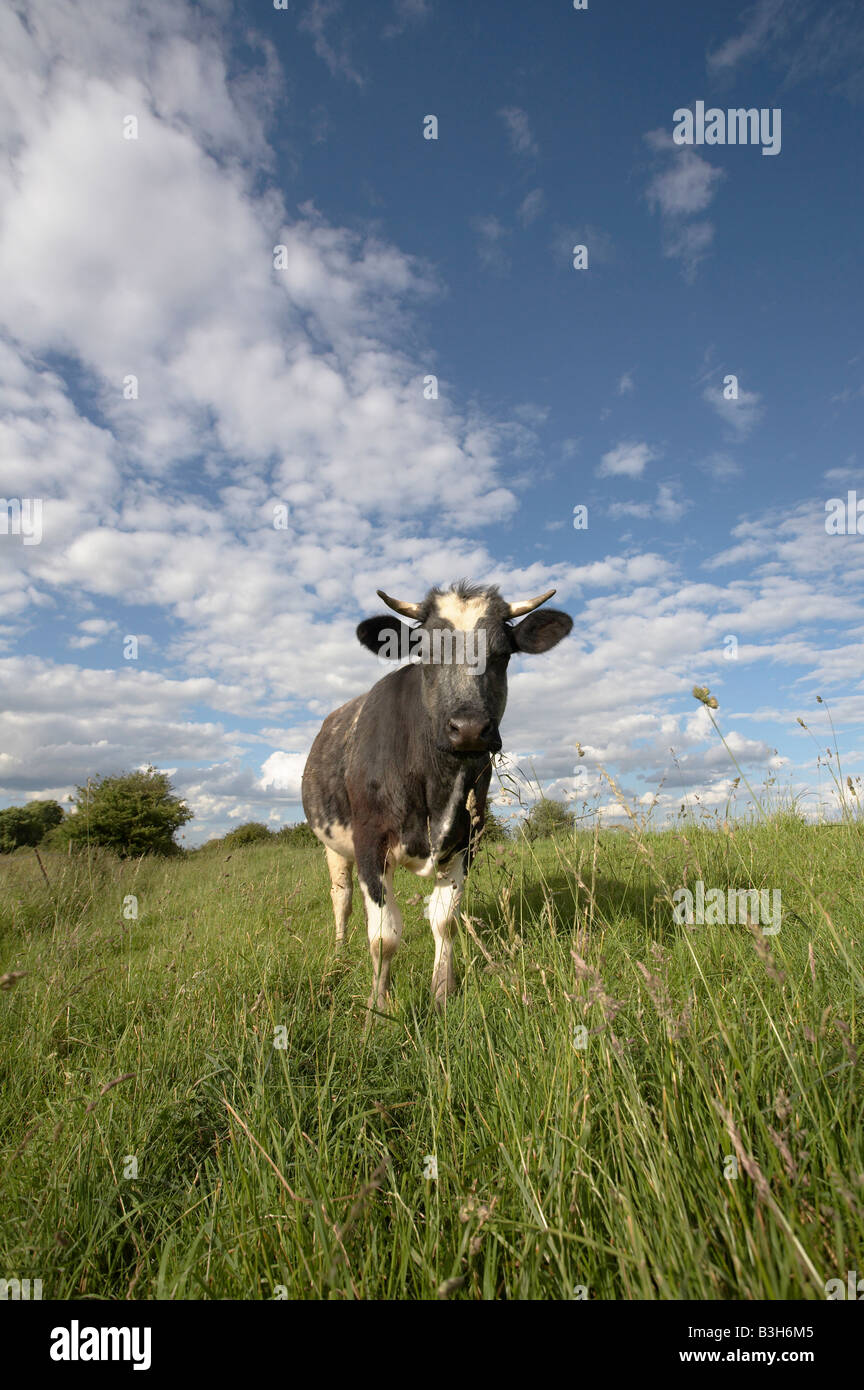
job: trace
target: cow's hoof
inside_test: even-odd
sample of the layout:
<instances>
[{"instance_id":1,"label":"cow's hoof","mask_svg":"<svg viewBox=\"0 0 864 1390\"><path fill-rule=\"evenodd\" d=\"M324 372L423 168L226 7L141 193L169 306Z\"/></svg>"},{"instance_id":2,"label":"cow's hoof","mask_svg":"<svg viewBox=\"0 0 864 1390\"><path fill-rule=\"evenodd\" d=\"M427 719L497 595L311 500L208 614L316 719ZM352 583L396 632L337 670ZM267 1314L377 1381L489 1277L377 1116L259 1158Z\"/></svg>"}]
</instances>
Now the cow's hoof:
<instances>
[{"instance_id":1,"label":"cow's hoof","mask_svg":"<svg viewBox=\"0 0 864 1390\"><path fill-rule=\"evenodd\" d=\"M370 996L366 1008L367 1012L366 1017L366 1028L370 1026L376 1014L387 1014L390 1001L389 996L379 996L374 991Z\"/></svg>"},{"instance_id":2,"label":"cow's hoof","mask_svg":"<svg viewBox=\"0 0 864 1390\"><path fill-rule=\"evenodd\" d=\"M435 1008L440 1012L445 1008L449 998L455 993L456 989L455 981L451 979L446 979L438 983L433 983L432 992L432 997Z\"/></svg>"}]
</instances>

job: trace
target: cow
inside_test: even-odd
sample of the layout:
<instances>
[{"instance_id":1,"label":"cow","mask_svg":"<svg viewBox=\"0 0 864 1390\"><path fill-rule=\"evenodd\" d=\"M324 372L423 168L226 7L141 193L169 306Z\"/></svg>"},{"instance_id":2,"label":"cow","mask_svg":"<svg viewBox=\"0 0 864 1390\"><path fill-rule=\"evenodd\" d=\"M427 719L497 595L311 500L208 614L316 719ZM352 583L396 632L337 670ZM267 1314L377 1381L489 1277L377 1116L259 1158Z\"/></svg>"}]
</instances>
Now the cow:
<instances>
[{"instance_id":1,"label":"cow","mask_svg":"<svg viewBox=\"0 0 864 1390\"><path fill-rule=\"evenodd\" d=\"M327 716L311 747L302 778L302 800L308 823L327 851L338 951L343 943L352 901L354 864L363 898L374 977L367 1020L386 1007L392 959L400 941L403 924L392 886L397 863L436 883L426 908L436 945L431 994L439 1009L455 989L451 933L467 872L483 825L493 757L502 748L499 727L507 699L507 666L513 653L545 653L571 632L572 618L558 610L535 611L556 593L554 589L524 602L506 603L496 587L458 582L447 589L432 588L420 603L405 602L376 591L388 608L415 624L411 628L387 614L365 619L356 629L360 642L379 657L420 652L420 658L400 667Z\"/></svg>"}]
</instances>

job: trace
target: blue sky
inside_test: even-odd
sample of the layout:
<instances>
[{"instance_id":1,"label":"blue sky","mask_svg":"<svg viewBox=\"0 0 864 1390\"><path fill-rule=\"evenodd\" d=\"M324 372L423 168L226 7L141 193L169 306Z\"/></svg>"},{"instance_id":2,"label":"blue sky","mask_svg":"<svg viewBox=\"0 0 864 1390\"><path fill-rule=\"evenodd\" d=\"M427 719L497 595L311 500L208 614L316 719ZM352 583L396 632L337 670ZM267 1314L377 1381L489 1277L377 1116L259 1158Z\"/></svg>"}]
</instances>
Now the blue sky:
<instances>
[{"instance_id":1,"label":"blue sky","mask_svg":"<svg viewBox=\"0 0 864 1390\"><path fill-rule=\"evenodd\" d=\"M302 761L322 716L382 675L352 634L381 587L408 599L461 576L497 583L513 599L554 587L577 626L555 653L514 663L504 732L506 758L549 791L617 813L604 768L634 801L663 819L688 799L722 813L737 773L690 688L708 683L728 742L755 787L770 779L812 813L832 813L831 778L796 717L812 725L822 752L832 740L819 693L832 709L846 774L861 773L863 538L826 534L825 502L864 485L860 438L864 390L860 258L864 18L853 4L763 0L753 6L505 4L405 0L362 7L328 1L243 5L39 1L0 17L0 277L0 496L42 501L42 539L0 533L0 805L69 792L86 778L152 762L167 769L196 812L186 839L195 843L244 820L296 821ZM756 145L675 145L674 112L704 106L781 111L782 145L773 157ZM573 269L573 246L587 246L588 268ZM587 529L572 528L575 505L588 506ZM423 398L427 375L438 377L438 399ZM738 400L722 398L727 376L737 377ZM437 117L438 139L423 139L426 116Z\"/></svg>"}]
</instances>

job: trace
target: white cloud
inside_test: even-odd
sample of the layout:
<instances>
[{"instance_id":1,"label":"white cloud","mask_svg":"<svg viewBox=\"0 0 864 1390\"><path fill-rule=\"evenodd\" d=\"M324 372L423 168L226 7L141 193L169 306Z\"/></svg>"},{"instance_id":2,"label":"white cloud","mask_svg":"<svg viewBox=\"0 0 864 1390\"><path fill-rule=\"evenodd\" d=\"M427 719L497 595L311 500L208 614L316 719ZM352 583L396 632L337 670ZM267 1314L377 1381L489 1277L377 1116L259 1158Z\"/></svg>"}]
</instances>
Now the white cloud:
<instances>
[{"instance_id":1,"label":"white cloud","mask_svg":"<svg viewBox=\"0 0 864 1390\"><path fill-rule=\"evenodd\" d=\"M81 621L78 625L79 633L69 637L67 645L74 650L83 650L98 643L119 630L119 626L116 621L99 618L94 618Z\"/></svg>"},{"instance_id":2,"label":"white cloud","mask_svg":"<svg viewBox=\"0 0 864 1390\"><path fill-rule=\"evenodd\" d=\"M493 215L472 217L471 224L477 240L477 254L484 267L497 274L504 275L509 273L511 265L510 257L505 249L510 235L509 230Z\"/></svg>"},{"instance_id":3,"label":"white cloud","mask_svg":"<svg viewBox=\"0 0 864 1390\"><path fill-rule=\"evenodd\" d=\"M856 4L826 3L813 12L810 7L795 0L757 0L756 4L743 12L744 25L741 31L707 53L707 70L712 79L734 80L745 63L759 61L782 72L781 90L802 82L818 83L820 92L841 95L857 106L864 95L862 72L864 38Z\"/></svg>"},{"instance_id":4,"label":"white cloud","mask_svg":"<svg viewBox=\"0 0 864 1390\"><path fill-rule=\"evenodd\" d=\"M853 466L839 467L826 470L823 476L828 482L856 482L860 483L864 482L864 469L860 466Z\"/></svg>"},{"instance_id":5,"label":"white cloud","mask_svg":"<svg viewBox=\"0 0 864 1390\"><path fill-rule=\"evenodd\" d=\"M721 483L743 475L743 467L728 454L721 452L713 452L698 461L697 466L716 481Z\"/></svg>"},{"instance_id":6,"label":"white cloud","mask_svg":"<svg viewBox=\"0 0 864 1390\"><path fill-rule=\"evenodd\" d=\"M654 177L648 187L646 195L650 205L657 206L666 217L686 217L704 211L714 198L717 185L724 175L722 170L712 167L704 158L685 148L675 154L671 166Z\"/></svg>"},{"instance_id":7,"label":"white cloud","mask_svg":"<svg viewBox=\"0 0 864 1390\"><path fill-rule=\"evenodd\" d=\"M684 266L684 277L688 282L692 282L699 264L705 257L713 244L714 236L714 225L706 221L667 227L664 244L664 256L681 260Z\"/></svg>"},{"instance_id":8,"label":"white cloud","mask_svg":"<svg viewBox=\"0 0 864 1390\"><path fill-rule=\"evenodd\" d=\"M658 452L645 442L623 441L602 456L601 463L597 471L599 476L617 476L638 477L642 475L647 464L660 456Z\"/></svg>"},{"instance_id":9,"label":"white cloud","mask_svg":"<svg viewBox=\"0 0 864 1390\"><path fill-rule=\"evenodd\" d=\"M573 260L573 249L577 246L585 246L588 252L589 264L593 266L606 264L612 260L614 255L614 246L611 236L601 228L591 224L584 224L577 226L565 226L555 224L551 239L551 249L556 263L559 267L571 269Z\"/></svg>"},{"instance_id":10,"label":"white cloud","mask_svg":"<svg viewBox=\"0 0 864 1390\"><path fill-rule=\"evenodd\" d=\"M739 386L737 398L726 398L723 385L705 387L703 391L703 398L719 416L725 426L727 437L736 440L742 440L749 436L762 416L761 402L762 398L759 393L745 390Z\"/></svg>"},{"instance_id":11,"label":"white cloud","mask_svg":"<svg viewBox=\"0 0 864 1390\"><path fill-rule=\"evenodd\" d=\"M775 35L787 0L760 0L748 12L748 20L740 35L729 39L707 55L708 70L716 71L731 70L746 60L757 55L763 47Z\"/></svg>"},{"instance_id":12,"label":"white cloud","mask_svg":"<svg viewBox=\"0 0 864 1390\"><path fill-rule=\"evenodd\" d=\"M270 755L262 765L259 785L263 791L274 790L287 793L291 800L299 801L302 774L306 759L306 753L295 753L279 750Z\"/></svg>"},{"instance_id":13,"label":"white cloud","mask_svg":"<svg viewBox=\"0 0 864 1390\"><path fill-rule=\"evenodd\" d=\"M393 9L393 19L382 29L382 37L389 39L397 37L408 29L425 23L432 13L432 7L428 0L394 0Z\"/></svg>"},{"instance_id":14,"label":"white cloud","mask_svg":"<svg viewBox=\"0 0 864 1390\"><path fill-rule=\"evenodd\" d=\"M315 54L325 63L333 77L342 77L358 86L364 86L364 78L355 67L350 55L348 38L345 32L344 12L342 0L312 0L298 20L298 29L312 37ZM338 39L333 38L334 32L338 33Z\"/></svg>"},{"instance_id":15,"label":"white cloud","mask_svg":"<svg viewBox=\"0 0 864 1390\"><path fill-rule=\"evenodd\" d=\"M526 227L532 224L542 214L545 203L545 197L542 188L535 188L526 195L518 209L517 216L521 224Z\"/></svg>"},{"instance_id":16,"label":"white cloud","mask_svg":"<svg viewBox=\"0 0 864 1390\"><path fill-rule=\"evenodd\" d=\"M680 520L692 505L690 501L681 497L675 484L660 483L654 502L612 502L607 510L611 518L616 519L627 516L642 520L653 519L672 524Z\"/></svg>"},{"instance_id":17,"label":"white cloud","mask_svg":"<svg viewBox=\"0 0 864 1390\"><path fill-rule=\"evenodd\" d=\"M539 153L539 147L532 133L529 119L525 111L517 107L507 107L499 110L498 114L505 123L513 150L518 154L533 157L537 157Z\"/></svg>"},{"instance_id":18,"label":"white cloud","mask_svg":"<svg viewBox=\"0 0 864 1390\"><path fill-rule=\"evenodd\" d=\"M706 220L694 222L686 220L704 211L710 205L725 174L691 149L675 146L668 131L647 131L644 139L665 166L655 174L649 183L645 195L649 205L660 212L663 225L663 255L682 261L685 279L692 282L700 263L710 251L714 236L714 225Z\"/></svg>"}]
</instances>

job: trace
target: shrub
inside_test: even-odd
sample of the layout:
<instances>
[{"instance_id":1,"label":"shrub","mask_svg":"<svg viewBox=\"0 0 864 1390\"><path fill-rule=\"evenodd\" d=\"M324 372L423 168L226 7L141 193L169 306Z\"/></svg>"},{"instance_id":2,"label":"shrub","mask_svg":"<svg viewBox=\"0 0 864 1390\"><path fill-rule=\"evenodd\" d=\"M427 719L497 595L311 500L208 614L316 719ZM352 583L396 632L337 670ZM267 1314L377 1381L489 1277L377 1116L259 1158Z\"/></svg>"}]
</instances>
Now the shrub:
<instances>
[{"instance_id":1,"label":"shrub","mask_svg":"<svg viewBox=\"0 0 864 1390\"><path fill-rule=\"evenodd\" d=\"M551 837L559 833L573 831L574 816L563 803L550 798L543 797L534 804L520 827L520 832L530 841Z\"/></svg>"},{"instance_id":2,"label":"shrub","mask_svg":"<svg viewBox=\"0 0 864 1390\"><path fill-rule=\"evenodd\" d=\"M49 831L64 821L63 808L55 800L31 801L22 807L12 807L0 810L0 853L10 853L21 846L35 846L41 843Z\"/></svg>"},{"instance_id":3,"label":"shrub","mask_svg":"<svg viewBox=\"0 0 864 1390\"><path fill-rule=\"evenodd\" d=\"M487 809L482 835L483 841L487 843L499 843L508 841L511 837L507 824L494 812Z\"/></svg>"},{"instance_id":4,"label":"shrub","mask_svg":"<svg viewBox=\"0 0 864 1390\"><path fill-rule=\"evenodd\" d=\"M282 827L277 833L275 837L280 843L286 843L294 847L311 847L321 844L306 821Z\"/></svg>"},{"instance_id":5,"label":"shrub","mask_svg":"<svg viewBox=\"0 0 864 1390\"><path fill-rule=\"evenodd\" d=\"M273 834L266 824L259 822L249 822L236 827L218 842L221 846L231 849L249 844L266 841L273 838Z\"/></svg>"}]
</instances>

